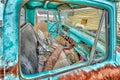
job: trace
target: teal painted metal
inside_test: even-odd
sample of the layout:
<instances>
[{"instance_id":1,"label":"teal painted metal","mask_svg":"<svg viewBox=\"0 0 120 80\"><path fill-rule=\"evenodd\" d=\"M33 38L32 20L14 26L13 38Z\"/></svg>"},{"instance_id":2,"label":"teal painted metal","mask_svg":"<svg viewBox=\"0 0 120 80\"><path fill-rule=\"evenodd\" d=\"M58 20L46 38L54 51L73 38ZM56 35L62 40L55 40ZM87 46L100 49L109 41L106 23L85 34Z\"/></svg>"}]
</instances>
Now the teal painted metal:
<instances>
[{"instance_id":1,"label":"teal painted metal","mask_svg":"<svg viewBox=\"0 0 120 80\"><path fill-rule=\"evenodd\" d=\"M70 0L62 0L64 3L64 1L71 2L79 4L87 5L90 6L103 8L107 10L109 14L110 36L109 34L110 39L110 43L109 54L107 60L102 63L94 65L87 66L86 65L89 62L87 62L76 64L62 68L54 70L43 72L29 75L23 74L21 71L21 76L24 78L29 79L47 75L52 77L51 78L52 80L56 80L61 74L57 75L58 76L54 76L52 75L65 71L73 69L71 68L76 68L80 66L85 66L87 67L79 68L82 70L86 70L98 68L99 66L103 66L108 63L114 64L116 60L118 63L120 60L116 58L116 27L116 7L115 3L109 2L111 1L101 0ZM18 64L18 12L20 5L22 2L22 0L6 0L4 9L3 20L3 27L2 31L3 41L3 46L4 60L5 62L4 67L6 70L6 66L11 66L16 64L17 62ZM19 80L19 76L15 77L12 74L7 76L5 72L5 79L8 80ZM31 21L29 22L33 23L33 21Z\"/></svg>"},{"instance_id":2,"label":"teal painted metal","mask_svg":"<svg viewBox=\"0 0 120 80\"><path fill-rule=\"evenodd\" d=\"M2 24L0 26L0 61L1 65L0 63L0 68L3 67L3 52L2 39ZM0 2L0 12L1 10L0 15L0 20L2 23L3 20L3 16L4 4Z\"/></svg>"},{"instance_id":3,"label":"teal painted metal","mask_svg":"<svg viewBox=\"0 0 120 80\"><path fill-rule=\"evenodd\" d=\"M33 26L34 24L34 19L35 15L34 17L35 11L35 9L26 9L26 22L31 23Z\"/></svg>"},{"instance_id":4,"label":"teal painted metal","mask_svg":"<svg viewBox=\"0 0 120 80\"><path fill-rule=\"evenodd\" d=\"M24 5L29 9L34 9L38 7L39 8L43 7L44 5L43 1L35 0L29 0L29 2Z\"/></svg>"},{"instance_id":5,"label":"teal painted metal","mask_svg":"<svg viewBox=\"0 0 120 80\"><path fill-rule=\"evenodd\" d=\"M107 59L110 60L115 60L115 58L116 54L114 54L116 51L116 46L115 48L116 42L116 35L115 37L116 33L116 3L114 3L110 1L102 0L98 1L98 0L93 1L87 0L83 1L81 0L77 1L79 0L63 0L66 1L74 3L81 4L82 4L90 6L93 6L93 4L95 8L96 7L103 8L107 10L109 14L109 19L110 17L109 21L110 25L109 23L110 27L110 48L109 55ZM114 16L111 16L112 15Z\"/></svg>"},{"instance_id":6,"label":"teal painted metal","mask_svg":"<svg viewBox=\"0 0 120 80\"><path fill-rule=\"evenodd\" d=\"M57 35L57 33L55 31L57 27L57 24L55 24L49 21L47 21L47 25L49 34L55 38Z\"/></svg>"},{"instance_id":7,"label":"teal painted metal","mask_svg":"<svg viewBox=\"0 0 120 80\"><path fill-rule=\"evenodd\" d=\"M68 36L75 41L76 45L74 48L84 59L88 60L88 58L90 55L90 51L87 51L87 49L81 45L79 45L81 41L85 43L90 47L92 47L94 43L94 39L96 39L94 37L87 34L83 31L81 31L83 30L79 31L69 26L63 25L63 26L68 28L69 32L67 35L66 32L63 31L63 33L64 33ZM106 55L107 55L105 51L105 46L101 44L105 44L105 43L98 41L96 49L96 51L100 52L102 52L97 54L99 54L104 53L102 55L104 59Z\"/></svg>"},{"instance_id":8,"label":"teal painted metal","mask_svg":"<svg viewBox=\"0 0 120 80\"><path fill-rule=\"evenodd\" d=\"M88 1L90 0L82 1L81 0L79 1L74 0L74 1L69 0L70 2L74 2L78 4L78 3L83 4L90 5L88 6L92 6L95 5L93 6L98 7L106 9L108 11L109 15L109 18L111 19L109 23L110 23L110 37L109 35L110 39L110 50L109 55L107 59L102 65L103 67L105 64L105 63L110 61L112 61L110 62L115 61L115 55L113 55L113 54L115 50L115 44L116 46L115 39L115 35L117 34L112 34L112 32L115 32L115 15L116 17L115 10L115 3L113 3L105 1L100 1L102 2L98 1ZM79 66L84 66L88 63L84 64L86 63L82 64L84 63L81 63L73 65L58 69L45 72L50 74L49 75L53 76L51 75L66 71L67 70L72 70L70 69L75 68ZM30 75L25 75L23 76L27 76L25 77L29 79L32 78L39 77L39 75L43 76L46 74L42 73L37 73L39 74L34 75L36 74L32 75L34 76L28 77ZM90 44L88 38L87 40L86 38L86 43L88 43L91 45L92 45L91 42ZM96 67L97 66L93 66L93 67L90 68L92 69ZM112 16L110 16L110 15L114 15ZM74 32L73 32L74 34L76 33ZM75 34L78 35L78 33ZM73 31L72 29L71 31Z\"/></svg>"},{"instance_id":9,"label":"teal painted metal","mask_svg":"<svg viewBox=\"0 0 120 80\"><path fill-rule=\"evenodd\" d=\"M4 10L3 15L3 21L2 32L2 36L3 40L2 38L3 49L4 63L4 69L5 71L7 67L12 66L13 66L18 63L18 13L20 12L18 12L20 5L22 1L23 0L5 0ZM16 77L12 74L6 75L8 74L4 73L4 77L5 75L4 79L6 80L10 79L8 80L19 80L19 75L15 75L18 77Z\"/></svg>"},{"instance_id":10,"label":"teal painted metal","mask_svg":"<svg viewBox=\"0 0 120 80\"><path fill-rule=\"evenodd\" d=\"M116 52L116 63L114 64L119 65L120 65L120 53L118 52Z\"/></svg>"},{"instance_id":11,"label":"teal painted metal","mask_svg":"<svg viewBox=\"0 0 120 80\"><path fill-rule=\"evenodd\" d=\"M49 21L49 18L47 19L47 28L48 28L48 31L50 36L51 35L52 37L54 37L54 38L58 36L58 34L61 30L63 28L61 27L60 17L56 17L60 15L57 15L57 11L52 11L53 14L53 17L55 22L51 22L51 21ZM51 16L49 14L47 15L48 17ZM57 32L56 32L57 29ZM58 33L57 32L58 32Z\"/></svg>"}]
</instances>

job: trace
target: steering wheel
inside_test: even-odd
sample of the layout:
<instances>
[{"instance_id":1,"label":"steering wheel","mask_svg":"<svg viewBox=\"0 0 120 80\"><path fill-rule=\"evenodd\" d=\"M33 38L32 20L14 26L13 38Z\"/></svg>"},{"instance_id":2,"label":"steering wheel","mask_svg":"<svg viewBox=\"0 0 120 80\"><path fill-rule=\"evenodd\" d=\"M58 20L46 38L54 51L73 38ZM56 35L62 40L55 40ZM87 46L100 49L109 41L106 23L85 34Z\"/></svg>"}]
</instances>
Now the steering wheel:
<instances>
[{"instance_id":1,"label":"steering wheel","mask_svg":"<svg viewBox=\"0 0 120 80\"><path fill-rule=\"evenodd\" d=\"M55 22L51 27L50 26L49 32L53 32L51 33L56 32L57 32L57 30L60 25L60 21ZM56 26L57 24L57 28L55 29L54 30L54 26ZM53 30L52 31L52 29L53 29Z\"/></svg>"}]
</instances>

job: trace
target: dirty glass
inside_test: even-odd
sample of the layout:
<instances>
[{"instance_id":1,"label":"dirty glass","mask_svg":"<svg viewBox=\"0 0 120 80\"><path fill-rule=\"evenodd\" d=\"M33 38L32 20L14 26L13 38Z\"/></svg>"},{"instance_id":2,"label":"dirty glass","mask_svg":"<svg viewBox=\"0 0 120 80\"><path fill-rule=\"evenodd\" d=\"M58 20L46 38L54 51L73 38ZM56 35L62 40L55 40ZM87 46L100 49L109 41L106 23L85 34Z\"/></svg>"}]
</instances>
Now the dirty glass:
<instances>
[{"instance_id":1,"label":"dirty glass","mask_svg":"<svg viewBox=\"0 0 120 80\"><path fill-rule=\"evenodd\" d=\"M95 8L87 7L83 8L75 9L64 10L60 10L60 14L52 12L48 10L36 10L34 16L35 24L33 25L30 23L26 23L20 30L20 61L21 69L24 74L31 74L57 69L76 64L79 64L83 62L88 62L90 58L92 46L94 45L94 43L97 33L102 15L103 10ZM100 34L97 44L95 52L93 59L93 61L100 60L104 59L106 56L106 44L105 40L106 36L105 29L105 17L104 17L102 25L102 29L100 30ZM55 30L52 32L58 35L53 37L49 32L49 31L51 28L48 28L52 25L55 25L55 26L51 27ZM58 15L60 15L60 19L59 20ZM61 25L57 25L55 24L59 24ZM55 22L59 21L58 22L58 23ZM48 16L48 21L47 19Z\"/></svg>"},{"instance_id":2,"label":"dirty glass","mask_svg":"<svg viewBox=\"0 0 120 80\"><path fill-rule=\"evenodd\" d=\"M90 40L88 41L86 41L82 40L82 36L81 38L80 36L81 40L75 47L76 50L78 50L78 52L85 60L89 60L90 56L90 54L94 41L95 40L98 29L100 22L100 18L101 20L103 10L101 9L94 8L88 7L84 7L86 8L77 9L61 10L61 20L63 25L64 23L64 26L65 24L64 29L65 27L66 26L69 26L71 31L73 29L79 32L81 36L82 34L84 37L85 38L88 40ZM105 25L105 16L104 16L102 24L102 28L100 32L99 39L98 39L96 48L94 56L94 61L98 60L96 61L98 61L106 58L107 54L106 53L106 40L105 42L106 38L105 27L108 27L106 26ZM89 44L89 41L92 43L93 44Z\"/></svg>"}]
</instances>

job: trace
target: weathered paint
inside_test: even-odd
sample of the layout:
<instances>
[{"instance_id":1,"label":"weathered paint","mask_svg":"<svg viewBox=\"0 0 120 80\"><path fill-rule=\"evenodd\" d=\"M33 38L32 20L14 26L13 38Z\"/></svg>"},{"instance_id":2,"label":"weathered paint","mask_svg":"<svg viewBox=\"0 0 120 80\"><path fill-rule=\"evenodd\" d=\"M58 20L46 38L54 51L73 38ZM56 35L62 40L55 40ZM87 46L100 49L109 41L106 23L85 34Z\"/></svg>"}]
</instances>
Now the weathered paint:
<instances>
[{"instance_id":1,"label":"weathered paint","mask_svg":"<svg viewBox=\"0 0 120 80\"><path fill-rule=\"evenodd\" d=\"M34 24L34 17L35 9L26 9L26 22L31 23L33 26Z\"/></svg>"},{"instance_id":2,"label":"weathered paint","mask_svg":"<svg viewBox=\"0 0 120 80\"><path fill-rule=\"evenodd\" d=\"M17 64L18 62L18 12L20 5L22 1L23 0L6 0L5 3L3 18L3 27L2 31L3 44L4 62L5 62L4 66L5 70L7 69L7 67L13 66ZM93 69L95 68L95 69L101 66L103 66L109 62L109 63L113 64L115 59L116 43L116 17L115 10L116 12L115 3L110 2L105 0L78 0L80 1L76 0L67 0L65 1L69 2L67 1L72 2L79 4L82 4L91 6L104 8L109 12L110 33L110 42L109 55L107 61L104 62L99 64L87 66L79 69L90 71L88 70ZM40 73L38 73L30 75L26 75L21 73L22 77L27 78L25 79L37 78L35 77L45 76L47 74L51 76L50 78L52 80L56 80L58 76L60 76L61 75L56 76L52 76L54 74L56 74L63 71L69 70L73 68L87 64L87 61L86 63L82 63L73 65L66 67L54 70L44 72ZM9 74L8 75L6 71L4 74L5 76L6 77L3 79L7 80L19 80L19 76L17 71L17 74L16 72L17 76L13 73ZM119 60L116 61L119 62ZM48 79L43 79L46 80Z\"/></svg>"},{"instance_id":3,"label":"weathered paint","mask_svg":"<svg viewBox=\"0 0 120 80\"><path fill-rule=\"evenodd\" d=\"M0 2L0 69L3 68L4 64L2 63L4 62L3 59L3 52L2 39L2 26L3 16L4 4ZM0 72L4 72L2 71L4 70L0 71ZM0 75L1 77L1 73Z\"/></svg>"},{"instance_id":4,"label":"weathered paint","mask_svg":"<svg viewBox=\"0 0 120 80\"><path fill-rule=\"evenodd\" d=\"M10 74L7 74L7 68L11 66L13 66L17 64L18 64L18 12L20 5L22 1L23 0L6 0L5 3L4 11L3 16L3 24L2 31L3 45L4 65L4 71L5 71L4 75L4 79L6 80L10 79L8 80L17 80L19 79L18 77L18 73L20 73L16 70L18 70L18 66L15 71L16 74L14 74L14 73L10 71Z\"/></svg>"}]
</instances>

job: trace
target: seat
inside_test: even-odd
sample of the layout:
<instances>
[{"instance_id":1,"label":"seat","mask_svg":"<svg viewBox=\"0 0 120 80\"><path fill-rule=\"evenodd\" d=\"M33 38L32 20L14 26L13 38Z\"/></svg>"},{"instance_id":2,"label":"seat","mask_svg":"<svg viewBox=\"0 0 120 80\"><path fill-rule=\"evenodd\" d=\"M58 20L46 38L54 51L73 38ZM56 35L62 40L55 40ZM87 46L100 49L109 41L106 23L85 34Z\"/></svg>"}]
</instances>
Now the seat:
<instances>
[{"instance_id":1,"label":"seat","mask_svg":"<svg viewBox=\"0 0 120 80\"><path fill-rule=\"evenodd\" d=\"M30 23L26 23L20 30L20 59L21 71L26 74L30 74L37 73L38 72L37 67L38 69L38 59L36 51L37 39L35 35L35 33L33 29L31 24Z\"/></svg>"}]
</instances>

